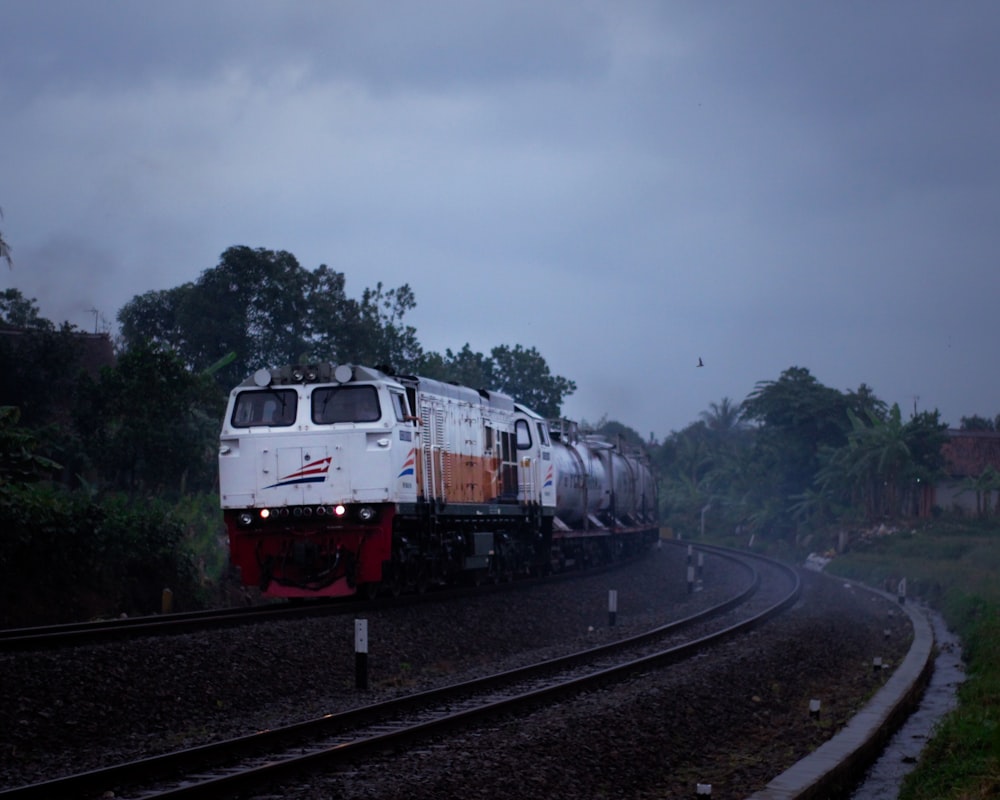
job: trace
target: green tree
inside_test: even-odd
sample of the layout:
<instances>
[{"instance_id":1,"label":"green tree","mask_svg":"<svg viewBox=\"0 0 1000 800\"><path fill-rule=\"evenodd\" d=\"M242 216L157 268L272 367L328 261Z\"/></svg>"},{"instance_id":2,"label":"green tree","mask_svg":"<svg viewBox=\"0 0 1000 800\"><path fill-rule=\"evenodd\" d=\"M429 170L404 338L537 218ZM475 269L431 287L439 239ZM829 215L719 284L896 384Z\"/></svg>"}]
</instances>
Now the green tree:
<instances>
[{"instance_id":1,"label":"green tree","mask_svg":"<svg viewBox=\"0 0 1000 800\"><path fill-rule=\"evenodd\" d=\"M995 421L978 415L973 415L969 416L962 416L960 420L960 430L969 431L992 431L996 430L996 426Z\"/></svg>"},{"instance_id":2,"label":"green tree","mask_svg":"<svg viewBox=\"0 0 1000 800\"><path fill-rule=\"evenodd\" d=\"M534 347L526 348L519 344L512 348L506 345L494 347L489 356L473 351L467 342L457 354L447 349L444 356L433 352L422 354L418 368L419 373L430 378L457 383L479 389L489 389L505 393L540 415L551 419L560 417L563 400L577 389L575 382L561 376L553 376L546 361Z\"/></svg>"},{"instance_id":3,"label":"green tree","mask_svg":"<svg viewBox=\"0 0 1000 800\"><path fill-rule=\"evenodd\" d=\"M961 492L974 492L976 499L976 512L978 517L985 518L990 514L990 499L993 492L1000 492L1000 473L991 465L987 465L978 475L965 477ZM1000 508L1000 497L997 504Z\"/></svg>"},{"instance_id":4,"label":"green tree","mask_svg":"<svg viewBox=\"0 0 1000 800\"><path fill-rule=\"evenodd\" d=\"M870 409L865 420L850 410L848 416L852 426L847 443L839 448L828 448L824 453L824 463L817 475L816 488L826 498L844 508L861 508L867 521L929 512L923 506L925 490L939 473L942 461L941 451L946 425L940 423L938 412L921 412L904 423L898 404L894 404L883 418Z\"/></svg>"},{"instance_id":5,"label":"green tree","mask_svg":"<svg viewBox=\"0 0 1000 800\"><path fill-rule=\"evenodd\" d=\"M491 355L494 365L494 388L510 395L526 406L544 417L553 418L560 416L563 400L577 390L575 382L564 377L552 375L546 361L534 347L526 349L519 344L512 348L505 345L492 348Z\"/></svg>"},{"instance_id":6,"label":"green tree","mask_svg":"<svg viewBox=\"0 0 1000 800\"><path fill-rule=\"evenodd\" d=\"M678 532L690 534L698 529L701 509L712 501L714 494L714 487L711 479L714 460L711 437L705 422L700 421L689 425L679 432L673 432L653 453L652 459L655 466L659 482L660 514Z\"/></svg>"},{"instance_id":7,"label":"green tree","mask_svg":"<svg viewBox=\"0 0 1000 800\"><path fill-rule=\"evenodd\" d=\"M650 443L644 440L638 431L616 420L610 420L605 417L601 419L595 427L595 433L603 436L612 441L619 441L629 448L641 450L646 450Z\"/></svg>"},{"instance_id":8,"label":"green tree","mask_svg":"<svg viewBox=\"0 0 1000 800\"><path fill-rule=\"evenodd\" d=\"M324 360L338 363L356 360L352 353L355 343L363 340L364 331L358 302L347 297L345 275L322 264L311 275L307 297L309 319L306 333L311 342L310 356L316 360Z\"/></svg>"},{"instance_id":9,"label":"green tree","mask_svg":"<svg viewBox=\"0 0 1000 800\"><path fill-rule=\"evenodd\" d=\"M229 353L234 353L231 363L217 371L218 382L229 387L260 367L319 360L391 365L395 369L408 369L419 362L420 349L415 330L404 323L404 315L416 305L414 296L407 284L392 290L379 285L363 292L360 302L346 297L344 276L323 264L313 272L302 267L291 253L235 246L225 250L217 266L202 273L198 280L169 290L149 292L134 298L120 310L118 317L126 350L144 342L174 350L191 370L201 370Z\"/></svg>"},{"instance_id":10,"label":"green tree","mask_svg":"<svg viewBox=\"0 0 1000 800\"><path fill-rule=\"evenodd\" d=\"M22 425L36 429L51 423L69 422L71 402L78 375L83 371L84 344L75 328L67 322L57 330L50 324L24 330L16 335L0 337L0 373L5 377L0 384L0 405L17 406L20 410Z\"/></svg>"},{"instance_id":11,"label":"green tree","mask_svg":"<svg viewBox=\"0 0 1000 800\"><path fill-rule=\"evenodd\" d=\"M740 404L734 402L728 397L723 397L720 402L710 402L708 410L701 412L700 416L710 430L728 433L743 426L743 422L741 417L742 411Z\"/></svg>"},{"instance_id":12,"label":"green tree","mask_svg":"<svg viewBox=\"0 0 1000 800\"><path fill-rule=\"evenodd\" d=\"M496 388L495 365L492 358L471 349L469 343L465 343L457 354L448 348L443 356L433 352L424 354L419 369L420 374L430 378L452 382L478 389L485 388Z\"/></svg>"},{"instance_id":13,"label":"green tree","mask_svg":"<svg viewBox=\"0 0 1000 800\"><path fill-rule=\"evenodd\" d=\"M365 289L360 303L348 303L346 307L354 319L354 325L347 328L355 334L341 343L340 349L349 355L348 359L355 362L388 367L390 372L409 372L421 362L422 349L417 339L415 328L402 322L406 313L416 307L415 295L407 284L394 289L386 289L380 281L374 289Z\"/></svg>"},{"instance_id":14,"label":"green tree","mask_svg":"<svg viewBox=\"0 0 1000 800\"><path fill-rule=\"evenodd\" d=\"M841 393L818 382L805 368L793 367L784 371L777 381L761 381L743 403L743 419L759 426L755 439L753 458L757 463L757 474L767 473L775 478L774 492L781 502L788 503L792 497L801 497L812 485L822 462L820 455L825 447L841 448L846 442L850 424L847 414L849 406L848 399ZM793 527L789 518L782 522L782 527Z\"/></svg>"},{"instance_id":15,"label":"green tree","mask_svg":"<svg viewBox=\"0 0 1000 800\"><path fill-rule=\"evenodd\" d=\"M880 419L884 419L889 410L887 404L876 396L873 389L863 382L857 390L847 392L845 396L848 407L860 418L867 419L871 414Z\"/></svg>"},{"instance_id":16,"label":"green tree","mask_svg":"<svg viewBox=\"0 0 1000 800\"><path fill-rule=\"evenodd\" d=\"M82 438L107 487L134 493L141 491L175 494L194 488L208 489L214 484L216 436L224 402L223 396L208 376L195 374L188 370L176 354L159 348L140 345L122 354L114 368L104 368L98 380L82 378L76 410L76 422Z\"/></svg>"},{"instance_id":17,"label":"green tree","mask_svg":"<svg viewBox=\"0 0 1000 800\"><path fill-rule=\"evenodd\" d=\"M24 297L20 290L13 288L9 288L0 293L0 321L16 327L43 330L53 330L55 326L51 321L40 316L36 298L29 299Z\"/></svg>"},{"instance_id":18,"label":"green tree","mask_svg":"<svg viewBox=\"0 0 1000 800\"><path fill-rule=\"evenodd\" d=\"M38 452L37 435L20 425L20 412L18 408L10 406L0 406L0 485L32 483L50 477L61 468L58 464Z\"/></svg>"},{"instance_id":19,"label":"green tree","mask_svg":"<svg viewBox=\"0 0 1000 800\"><path fill-rule=\"evenodd\" d=\"M871 425L864 425L852 412L850 416L853 427L849 440L848 450L851 454L850 469L855 479L862 488L866 514L871 521L884 516L894 516L898 513L901 482L913 463L912 455L907 440L907 432L903 424L899 404L893 404L886 419L881 419L873 414L869 417Z\"/></svg>"},{"instance_id":20,"label":"green tree","mask_svg":"<svg viewBox=\"0 0 1000 800\"><path fill-rule=\"evenodd\" d=\"M181 307L195 286L191 282L172 289L150 291L134 297L121 308L117 314L124 350L144 345L163 347L173 350L189 361L188 336L184 335L179 317Z\"/></svg>"},{"instance_id":21,"label":"green tree","mask_svg":"<svg viewBox=\"0 0 1000 800\"><path fill-rule=\"evenodd\" d=\"M204 271L197 281L168 290L146 293L125 304L118 316L126 351L144 344L167 347L176 352L190 369L201 370L231 352L237 354L231 365L219 371L220 380L232 385L260 366L298 362L308 354L306 296L311 277L288 252L236 246L226 250L215 268Z\"/></svg>"},{"instance_id":22,"label":"green tree","mask_svg":"<svg viewBox=\"0 0 1000 800\"><path fill-rule=\"evenodd\" d=\"M944 467L944 457L942 448L947 438L948 425L941 421L939 410L925 411L912 415L905 425L906 440L912 457L905 487L904 499L908 504L904 509L909 508L910 512L923 516L931 513L931 485L943 475Z\"/></svg>"}]
</instances>

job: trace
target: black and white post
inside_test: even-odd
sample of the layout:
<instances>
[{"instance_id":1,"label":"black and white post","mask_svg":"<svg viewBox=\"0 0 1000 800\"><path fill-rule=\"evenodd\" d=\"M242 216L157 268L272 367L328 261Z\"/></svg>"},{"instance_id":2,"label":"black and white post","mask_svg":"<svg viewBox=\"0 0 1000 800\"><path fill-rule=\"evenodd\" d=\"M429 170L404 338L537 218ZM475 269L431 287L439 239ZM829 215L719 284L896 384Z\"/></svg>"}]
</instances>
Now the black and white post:
<instances>
[{"instance_id":1,"label":"black and white post","mask_svg":"<svg viewBox=\"0 0 1000 800\"><path fill-rule=\"evenodd\" d=\"M368 624L366 619L355 619L355 626L356 681L356 689L364 691L368 691Z\"/></svg>"},{"instance_id":2,"label":"black and white post","mask_svg":"<svg viewBox=\"0 0 1000 800\"><path fill-rule=\"evenodd\" d=\"M617 608L617 590L609 590L608 604L609 620L609 626L614 627L616 622Z\"/></svg>"}]
</instances>

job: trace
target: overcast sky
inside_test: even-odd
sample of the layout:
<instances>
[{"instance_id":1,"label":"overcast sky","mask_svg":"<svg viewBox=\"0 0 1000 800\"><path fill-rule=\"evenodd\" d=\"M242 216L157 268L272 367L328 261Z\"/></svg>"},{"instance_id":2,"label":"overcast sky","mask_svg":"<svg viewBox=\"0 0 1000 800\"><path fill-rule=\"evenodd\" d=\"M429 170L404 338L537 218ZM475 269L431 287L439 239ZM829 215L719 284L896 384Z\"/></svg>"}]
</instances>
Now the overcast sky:
<instances>
[{"instance_id":1,"label":"overcast sky","mask_svg":"<svg viewBox=\"0 0 1000 800\"><path fill-rule=\"evenodd\" d=\"M96 309L109 323L134 295L195 280L232 244L290 251L309 270L325 263L346 275L348 295L359 297L364 287L411 285L418 304L408 319L426 350L535 346L555 373L577 381L564 413L593 422L605 415L662 439L726 397L736 402L792 365L807 368L821 383L846 392L864 383L905 413L937 409L956 428L962 416L1000 414L1000 2L876 2L543 2L329 2L0 0L0 230L12 249L14 268L0 268L0 285L37 299L43 316L93 330Z\"/></svg>"}]
</instances>

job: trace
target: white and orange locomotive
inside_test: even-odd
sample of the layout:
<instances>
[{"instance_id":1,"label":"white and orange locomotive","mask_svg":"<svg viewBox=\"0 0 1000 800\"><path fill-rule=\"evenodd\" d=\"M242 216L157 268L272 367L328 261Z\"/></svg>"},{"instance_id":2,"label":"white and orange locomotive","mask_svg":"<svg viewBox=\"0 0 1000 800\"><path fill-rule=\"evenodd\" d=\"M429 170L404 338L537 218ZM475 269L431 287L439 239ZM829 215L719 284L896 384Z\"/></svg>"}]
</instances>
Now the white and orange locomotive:
<instances>
[{"instance_id":1,"label":"white and orange locomotive","mask_svg":"<svg viewBox=\"0 0 1000 800\"><path fill-rule=\"evenodd\" d=\"M356 365L323 363L259 370L231 392L220 439L219 466L221 503L229 538L231 560L241 571L243 582L276 597L317 597L423 589L460 580L494 580L619 557L656 539L656 486L644 459L598 437L581 437L570 423L553 426L506 395L413 376L392 376L376 369Z\"/></svg>"}]
</instances>

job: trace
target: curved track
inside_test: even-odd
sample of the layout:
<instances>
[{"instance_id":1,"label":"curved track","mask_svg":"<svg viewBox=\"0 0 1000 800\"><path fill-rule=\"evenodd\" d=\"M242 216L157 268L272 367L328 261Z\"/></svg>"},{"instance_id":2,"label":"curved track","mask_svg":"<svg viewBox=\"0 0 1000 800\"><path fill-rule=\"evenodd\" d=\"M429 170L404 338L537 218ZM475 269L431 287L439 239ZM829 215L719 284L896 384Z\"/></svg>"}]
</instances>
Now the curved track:
<instances>
[{"instance_id":1,"label":"curved track","mask_svg":"<svg viewBox=\"0 0 1000 800\"><path fill-rule=\"evenodd\" d=\"M745 555L737 556L716 548L703 548L715 557L741 561L747 580L739 593L705 611L630 638L506 672L272 730L4 792L0 798L99 796L110 789L117 797L158 798L218 797L314 767L330 767L347 760L354 761L505 713L518 712L552 702L567 695L692 657L719 641L747 631L793 605L800 593L799 577L792 569L766 559Z\"/></svg>"}]
</instances>

